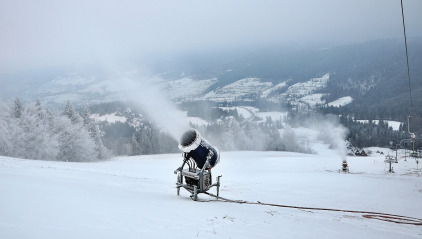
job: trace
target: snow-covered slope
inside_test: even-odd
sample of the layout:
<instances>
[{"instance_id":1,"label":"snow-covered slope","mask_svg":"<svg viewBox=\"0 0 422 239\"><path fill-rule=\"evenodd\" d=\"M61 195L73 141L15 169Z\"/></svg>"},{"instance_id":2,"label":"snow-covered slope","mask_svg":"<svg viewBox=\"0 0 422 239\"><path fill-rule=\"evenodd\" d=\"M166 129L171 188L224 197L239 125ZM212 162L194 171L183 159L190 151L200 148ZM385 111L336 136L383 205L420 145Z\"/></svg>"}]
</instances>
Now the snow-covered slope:
<instances>
[{"instance_id":1,"label":"snow-covered slope","mask_svg":"<svg viewBox=\"0 0 422 239\"><path fill-rule=\"evenodd\" d=\"M209 93L204 98L207 99L218 101L248 100L255 99L259 93L265 90L272 86L272 82L263 82L258 78L246 78L237 81L233 83L227 85L219 89L217 89Z\"/></svg>"},{"instance_id":2,"label":"snow-covered slope","mask_svg":"<svg viewBox=\"0 0 422 239\"><path fill-rule=\"evenodd\" d=\"M180 196L176 195L174 170L181 165L181 154L170 154L115 158L111 161L92 163L72 163L28 160L0 157L0 238L194 238L384 238L421 238L422 226L398 224L364 218L361 214L294 209L256 205L239 204L216 201L208 196L200 194L200 200L208 202L194 202L183 189ZM221 163L213 170L213 176L223 175L221 195L227 198L289 205L372 211L422 218L422 186L421 171L416 170L416 164L413 160L401 161L394 165L395 174L387 174L383 155L376 154L369 157L348 157L351 174L338 173L341 163L340 157L325 145L318 145L319 154L313 155L284 152L221 152Z\"/></svg>"},{"instance_id":3,"label":"snow-covered slope","mask_svg":"<svg viewBox=\"0 0 422 239\"><path fill-rule=\"evenodd\" d=\"M387 120L383 120L388 124L388 126L393 128L393 130L399 130L401 124L403 124L403 122ZM357 122L364 123L368 124L369 122L369 120L356 120ZM379 124L379 121L381 120L373 120L372 122L375 124Z\"/></svg>"},{"instance_id":4,"label":"snow-covered slope","mask_svg":"<svg viewBox=\"0 0 422 239\"><path fill-rule=\"evenodd\" d=\"M103 121L110 123L120 122L123 123L127 121L127 119L126 117L117 115L117 113L114 113L110 114L102 115L100 116L99 114L95 114L91 115L91 119L92 117L95 121L96 122L105 122Z\"/></svg>"},{"instance_id":5,"label":"snow-covered slope","mask_svg":"<svg viewBox=\"0 0 422 239\"><path fill-rule=\"evenodd\" d=\"M40 85L36 85L29 91L25 92L25 101L31 98L36 99L41 99L44 104L49 105L59 105L71 101L73 105L84 106L101 102L128 100L128 95L135 95L140 97L150 93L155 97L164 98L178 102L188 100L207 100L219 102L228 101L253 101L259 99L266 99L275 102L289 102L293 105L300 103L304 103L311 107L326 103L320 100L322 95L319 91L326 86L331 75L328 73L322 76L288 86L288 84L292 79L281 81L276 84L257 77L242 78L230 83L224 83L217 77L203 78L199 79L198 76L181 76L181 78L169 79L160 78L160 74L145 79L130 71L106 78L88 74L80 74L76 73L62 74L49 81L47 80Z\"/></svg>"},{"instance_id":6,"label":"snow-covered slope","mask_svg":"<svg viewBox=\"0 0 422 239\"><path fill-rule=\"evenodd\" d=\"M346 96L344 97L343 97L329 103L328 102L328 106L339 107L344 106L348 104L352 103L353 99L351 96Z\"/></svg>"},{"instance_id":7,"label":"snow-covered slope","mask_svg":"<svg viewBox=\"0 0 422 239\"><path fill-rule=\"evenodd\" d=\"M275 86L263 91L261 97L265 98L269 96L272 93L280 90L286 87L287 87L287 82L283 82L281 83L280 83L276 85Z\"/></svg>"},{"instance_id":8,"label":"snow-covered slope","mask_svg":"<svg viewBox=\"0 0 422 239\"><path fill-rule=\"evenodd\" d=\"M170 81L165 81L160 83L160 87L169 99L178 100L182 99L184 100L197 98L202 96L203 94L209 87L217 82L216 78L205 80L195 80L191 78L182 78L182 79Z\"/></svg>"},{"instance_id":9,"label":"snow-covered slope","mask_svg":"<svg viewBox=\"0 0 422 239\"><path fill-rule=\"evenodd\" d=\"M304 96L299 99L299 101L305 103L311 107L315 107L315 106L324 104L325 102L322 98L325 94L318 93L316 94L311 94Z\"/></svg>"},{"instance_id":10,"label":"snow-covered slope","mask_svg":"<svg viewBox=\"0 0 422 239\"><path fill-rule=\"evenodd\" d=\"M258 108L249 106L241 106L237 107L218 107L224 110L232 110L236 109L239 115L243 117L246 120L252 120L258 122L265 122L267 119L267 117L274 121L278 120L283 123L287 122L287 117L288 113L286 112L270 111L261 112Z\"/></svg>"},{"instance_id":11,"label":"snow-covered slope","mask_svg":"<svg viewBox=\"0 0 422 239\"><path fill-rule=\"evenodd\" d=\"M319 78L314 78L308 81L295 84L289 87L288 90L282 95L294 95L298 97L300 96L304 96L312 94L318 90L321 89L326 86L329 80L330 74L328 73Z\"/></svg>"},{"instance_id":12,"label":"snow-covered slope","mask_svg":"<svg viewBox=\"0 0 422 239\"><path fill-rule=\"evenodd\" d=\"M313 78L307 81L294 84L294 85L289 86L285 92L279 95L274 96L273 100L285 102L289 102L293 105L303 105L297 108L308 110L320 105L324 104L326 102L321 98L327 93L317 93L322 89L327 86L327 84L330 79L330 74L328 73L318 78Z\"/></svg>"}]
</instances>

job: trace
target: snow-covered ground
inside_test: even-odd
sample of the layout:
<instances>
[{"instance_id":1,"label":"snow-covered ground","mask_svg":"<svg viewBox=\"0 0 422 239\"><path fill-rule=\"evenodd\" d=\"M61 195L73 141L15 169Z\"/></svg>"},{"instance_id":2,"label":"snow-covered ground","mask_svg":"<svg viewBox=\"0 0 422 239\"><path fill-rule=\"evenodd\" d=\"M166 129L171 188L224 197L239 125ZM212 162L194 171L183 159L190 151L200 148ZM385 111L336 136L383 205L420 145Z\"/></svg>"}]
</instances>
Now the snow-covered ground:
<instances>
[{"instance_id":1,"label":"snow-covered ground","mask_svg":"<svg viewBox=\"0 0 422 239\"><path fill-rule=\"evenodd\" d=\"M199 117L188 117L187 115L187 111L178 111L179 117L185 119L185 121L190 123L191 124L199 126L208 125L209 123L209 122Z\"/></svg>"},{"instance_id":2,"label":"snow-covered ground","mask_svg":"<svg viewBox=\"0 0 422 239\"><path fill-rule=\"evenodd\" d=\"M347 97L343 97L329 103L328 102L328 106L339 107L345 106L346 105L352 103L353 99L351 96L345 96Z\"/></svg>"},{"instance_id":3,"label":"snow-covered ground","mask_svg":"<svg viewBox=\"0 0 422 239\"><path fill-rule=\"evenodd\" d=\"M119 122L123 123L127 121L127 118L123 116L116 115L116 113L112 113L112 114L101 115L101 116L98 114L92 114L91 117L92 118L97 122L103 122L114 123Z\"/></svg>"},{"instance_id":4,"label":"snow-covered ground","mask_svg":"<svg viewBox=\"0 0 422 239\"><path fill-rule=\"evenodd\" d=\"M274 121L278 120L282 122L286 122L287 121L287 117L288 113L286 112L268 111L270 112L257 112L256 115L257 116L261 119L262 122L265 122L267 118L268 117L269 117Z\"/></svg>"},{"instance_id":5,"label":"snow-covered ground","mask_svg":"<svg viewBox=\"0 0 422 239\"><path fill-rule=\"evenodd\" d=\"M305 82L297 83L289 87L286 92L281 95L283 96L293 95L300 96L304 96L312 94L316 91L325 87L326 87L327 84L329 80L330 74L328 73L319 78L313 78L310 80Z\"/></svg>"},{"instance_id":6,"label":"snow-covered ground","mask_svg":"<svg viewBox=\"0 0 422 239\"><path fill-rule=\"evenodd\" d=\"M238 100L242 99L247 100L248 98L253 99L252 95L253 96L273 86L272 82L263 82L258 78L246 78L237 81L215 90L206 94L204 98L207 99L217 101L229 101Z\"/></svg>"},{"instance_id":7,"label":"snow-covered ground","mask_svg":"<svg viewBox=\"0 0 422 239\"><path fill-rule=\"evenodd\" d=\"M218 81L215 78L206 80L196 80L189 78L183 78L178 80L168 81L164 81L159 84L160 87L169 99L177 100L180 99L184 99L184 100L193 98L201 96L207 88L208 88L212 85Z\"/></svg>"},{"instance_id":8,"label":"snow-covered ground","mask_svg":"<svg viewBox=\"0 0 422 239\"><path fill-rule=\"evenodd\" d=\"M387 120L384 121L388 123L388 126L393 128L393 130L399 130L400 124L402 124L402 122ZM361 123L369 123L369 120L355 120ZM373 120L372 122L375 124L379 124L379 120Z\"/></svg>"},{"instance_id":9,"label":"snow-covered ground","mask_svg":"<svg viewBox=\"0 0 422 239\"><path fill-rule=\"evenodd\" d=\"M224 110L234 110L236 109L239 115L246 119L250 119L254 117L256 112L260 111L259 110L258 108L247 106L242 106L238 107L218 107Z\"/></svg>"},{"instance_id":10,"label":"snow-covered ground","mask_svg":"<svg viewBox=\"0 0 422 239\"><path fill-rule=\"evenodd\" d=\"M265 98L272 93L280 90L286 87L287 87L287 83L288 81L284 82L283 82L276 85L275 86L263 91L261 95L261 97Z\"/></svg>"},{"instance_id":11,"label":"snow-covered ground","mask_svg":"<svg viewBox=\"0 0 422 239\"><path fill-rule=\"evenodd\" d=\"M422 226L398 224L365 218L360 214L337 212L292 209L259 205L239 204L217 201L206 195L199 194L201 202L192 201L183 189L180 196L176 195L174 170L181 165L181 154L166 154L115 158L109 161L93 163L74 163L28 160L4 157L0 157L0 238L194 238L384 238L422 238ZM384 155L377 154L376 150L388 153L388 149L372 149L373 155L366 157L347 157L351 174L338 173L341 163L340 156L323 144L313 144L314 149L319 152L313 155L287 152L221 152L221 162L213 171L213 176L223 175L222 180L221 196L228 198L288 205L381 212L413 217L422 218L422 171L416 169L416 161L400 159L398 164L394 164L395 174L386 173L388 167L384 162ZM214 188L209 191L215 193Z\"/></svg>"},{"instance_id":12,"label":"snow-covered ground","mask_svg":"<svg viewBox=\"0 0 422 239\"><path fill-rule=\"evenodd\" d=\"M317 93L318 94L313 94L307 95L299 99L299 101L305 103L311 107L315 107L317 105L321 105L325 103L325 101L321 99L325 94Z\"/></svg>"},{"instance_id":13,"label":"snow-covered ground","mask_svg":"<svg viewBox=\"0 0 422 239\"><path fill-rule=\"evenodd\" d=\"M272 121L279 120L282 122L286 122L288 113L287 112L269 111L265 112L261 112L258 108L249 106L240 106L236 107L218 107L224 110L232 110L236 109L239 115L241 115L244 119L249 120L253 120L259 122L265 122L267 118L267 117L271 117ZM255 118L258 117L259 119Z\"/></svg>"}]
</instances>

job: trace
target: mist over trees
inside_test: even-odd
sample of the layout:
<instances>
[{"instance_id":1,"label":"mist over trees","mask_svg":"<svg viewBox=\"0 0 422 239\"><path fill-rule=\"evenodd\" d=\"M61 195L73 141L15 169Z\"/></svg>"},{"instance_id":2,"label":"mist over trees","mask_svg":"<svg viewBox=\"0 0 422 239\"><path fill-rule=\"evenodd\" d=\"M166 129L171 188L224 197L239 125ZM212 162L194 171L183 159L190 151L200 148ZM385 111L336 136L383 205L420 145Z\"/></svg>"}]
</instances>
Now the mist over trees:
<instances>
[{"instance_id":1,"label":"mist over trees","mask_svg":"<svg viewBox=\"0 0 422 239\"><path fill-rule=\"evenodd\" d=\"M234 150L281 151L287 151L307 153L312 153L312 150L307 142L301 142L290 127L287 127L281 130L281 124L280 124L268 117L265 122L242 122L234 117L224 117L210 124L201 126L193 125L193 127L199 130L208 141L220 149L229 151Z\"/></svg>"},{"instance_id":2,"label":"mist over trees","mask_svg":"<svg viewBox=\"0 0 422 239\"><path fill-rule=\"evenodd\" d=\"M177 149L178 142L166 132L158 128L140 113L133 110L121 103L104 103L76 110L69 101L59 112L53 112L44 107L40 101L25 104L17 97L13 102L6 104L0 104L0 155L14 157L33 159L85 162L106 159L114 155L138 155L181 152ZM272 120L270 116L263 120L246 120L235 110L225 109L214 107L190 107L188 114L192 116L208 117L208 124L190 125L199 131L203 137L216 147L223 151L238 150L289 151L313 153L306 139L297 137L293 129L288 126L299 127L298 123L311 116L299 114L290 114L289 121L285 124L279 120ZM339 123L347 128L347 133L342 139L348 140L350 144L356 147L383 146L397 146L404 142L408 137L406 124L401 125L399 131L393 130L384 120L376 124L371 121L367 124L358 122L349 117L339 117ZM125 122L113 122L101 121L95 122L93 115L105 115L112 113L126 119Z\"/></svg>"},{"instance_id":3,"label":"mist over trees","mask_svg":"<svg viewBox=\"0 0 422 239\"><path fill-rule=\"evenodd\" d=\"M389 126L387 121L383 120L378 120L376 124L374 120L369 120L365 123L354 119L354 117L346 114L344 115L321 114L326 116L329 115L336 118L339 123L340 124L347 129L347 131L342 138L350 143L350 145L359 148L376 146L383 147L393 147L410 148L409 145L404 143L405 141L410 139L410 135L407 131L407 122L400 125L398 130L394 130L391 126ZM294 127L299 127L301 122L305 122L313 117L316 122L322 119L308 114L290 114L288 124ZM416 147L421 147L422 143L418 139ZM329 131L333 130L331 127Z\"/></svg>"},{"instance_id":4,"label":"mist over trees","mask_svg":"<svg viewBox=\"0 0 422 239\"><path fill-rule=\"evenodd\" d=\"M288 128L284 129L280 132L283 127L281 123L268 118L263 122L246 122L244 118L238 114L236 110L223 110L211 102L199 102L197 105L193 102L183 104L187 111L188 116L204 118L210 123L204 125L191 125L192 128L196 128L212 145L222 150L266 150L281 151L312 152L309 148L308 144L301 142L297 139L292 129ZM104 133L103 140L104 144L108 148L116 155L132 155L166 153L174 153L179 152L177 140L171 137L163 131L157 128L153 123L143 117L140 113L133 110L129 110L121 105L114 102L115 103L103 103L104 108L97 105L91 107L92 111L100 114L115 113L126 118L127 122L114 122L116 123L103 122L99 123L101 129ZM105 107L109 110L104 111Z\"/></svg>"}]
</instances>

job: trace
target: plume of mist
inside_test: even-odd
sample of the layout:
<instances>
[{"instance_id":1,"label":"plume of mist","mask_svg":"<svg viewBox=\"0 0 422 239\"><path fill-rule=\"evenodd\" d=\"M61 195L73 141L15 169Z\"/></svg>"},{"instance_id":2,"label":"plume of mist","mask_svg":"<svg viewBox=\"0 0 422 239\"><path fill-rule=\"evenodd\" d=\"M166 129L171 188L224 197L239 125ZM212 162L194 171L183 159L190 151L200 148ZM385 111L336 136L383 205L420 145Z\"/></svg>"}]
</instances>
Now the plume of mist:
<instances>
[{"instance_id":1,"label":"plume of mist","mask_svg":"<svg viewBox=\"0 0 422 239\"><path fill-rule=\"evenodd\" d=\"M348 133L348 129L341 124L338 117L333 115L316 115L311 118L304 121L303 123L306 127L317 131L317 139L325 143L330 145L330 148L334 149L341 158L342 160L346 160L347 150L346 141L345 139Z\"/></svg>"},{"instance_id":2,"label":"plume of mist","mask_svg":"<svg viewBox=\"0 0 422 239\"><path fill-rule=\"evenodd\" d=\"M133 106L142 111L148 119L154 123L159 128L163 130L178 141L183 133L190 128L188 123L182 116L175 106L168 98L164 90L160 88L161 79L150 74L146 71L141 71L138 69L134 70L117 72L111 75L108 84L107 84L111 91L116 93L119 100L128 102Z\"/></svg>"}]
</instances>

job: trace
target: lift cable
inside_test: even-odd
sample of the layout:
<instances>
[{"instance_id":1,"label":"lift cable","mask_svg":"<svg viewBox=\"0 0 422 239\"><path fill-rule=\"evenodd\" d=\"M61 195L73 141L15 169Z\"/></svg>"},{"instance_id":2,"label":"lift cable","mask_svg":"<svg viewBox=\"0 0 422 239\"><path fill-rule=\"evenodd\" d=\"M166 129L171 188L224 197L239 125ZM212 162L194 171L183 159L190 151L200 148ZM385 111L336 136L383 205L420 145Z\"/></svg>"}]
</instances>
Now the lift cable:
<instances>
[{"instance_id":1,"label":"lift cable","mask_svg":"<svg viewBox=\"0 0 422 239\"><path fill-rule=\"evenodd\" d=\"M406 33L405 22L403 6L403 0L401 0L401 5L402 19L404 38L405 42L406 58L407 65L408 81L409 87L410 105L410 115L414 114L413 113L413 106L412 95L412 91L410 73L409 63L408 50Z\"/></svg>"}]
</instances>

